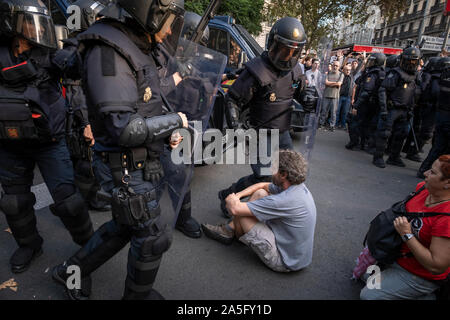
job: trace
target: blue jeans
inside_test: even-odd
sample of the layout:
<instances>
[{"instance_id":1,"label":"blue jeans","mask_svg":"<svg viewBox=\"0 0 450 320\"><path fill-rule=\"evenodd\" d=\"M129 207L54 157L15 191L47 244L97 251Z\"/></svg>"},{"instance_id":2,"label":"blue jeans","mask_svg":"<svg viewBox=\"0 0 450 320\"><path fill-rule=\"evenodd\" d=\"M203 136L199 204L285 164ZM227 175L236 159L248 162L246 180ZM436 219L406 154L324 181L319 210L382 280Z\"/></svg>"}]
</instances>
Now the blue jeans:
<instances>
[{"instance_id":1,"label":"blue jeans","mask_svg":"<svg viewBox=\"0 0 450 320\"><path fill-rule=\"evenodd\" d=\"M336 126L340 126L345 127L346 125L346 118L349 111L350 105L351 100L350 97L342 96L340 96L338 110L337 109L336 120Z\"/></svg>"},{"instance_id":2,"label":"blue jeans","mask_svg":"<svg viewBox=\"0 0 450 320\"><path fill-rule=\"evenodd\" d=\"M322 107L320 121L320 126L324 126L329 117L328 116L330 112L331 114L329 123L331 127L334 127L336 122L336 116L338 104L338 98L328 98L324 97L322 101Z\"/></svg>"}]
</instances>

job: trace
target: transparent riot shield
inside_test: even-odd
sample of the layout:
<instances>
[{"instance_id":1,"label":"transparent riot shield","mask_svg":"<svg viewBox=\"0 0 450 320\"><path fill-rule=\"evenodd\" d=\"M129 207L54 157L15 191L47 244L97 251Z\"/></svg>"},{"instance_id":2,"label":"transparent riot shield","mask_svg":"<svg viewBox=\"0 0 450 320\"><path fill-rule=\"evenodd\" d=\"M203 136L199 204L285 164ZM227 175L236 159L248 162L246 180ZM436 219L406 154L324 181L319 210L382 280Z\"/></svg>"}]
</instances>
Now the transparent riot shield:
<instances>
[{"instance_id":1,"label":"transparent riot shield","mask_svg":"<svg viewBox=\"0 0 450 320\"><path fill-rule=\"evenodd\" d=\"M174 150L170 145L166 145L162 160L164 172L164 181L163 188L168 192L163 192L161 200L161 207L170 207L174 214L166 221L174 226L177 222L182 223L190 206L190 183L192 179L194 164L203 162L203 135L208 127L217 92L220 86L226 63L226 57L222 54L184 39L180 39L174 59L170 59L166 70L166 75L172 75L178 72L183 79L171 93L167 94L166 99L172 111L185 113L189 122L189 128L177 130L183 140Z\"/></svg>"},{"instance_id":2,"label":"transparent riot shield","mask_svg":"<svg viewBox=\"0 0 450 320\"><path fill-rule=\"evenodd\" d=\"M310 75L310 82L300 96L300 101L294 100L294 107L292 124L294 150L301 152L305 159L310 160L315 141L315 137L321 115L323 99L323 94L325 87L325 78L328 71L328 64L330 60L333 42L330 38L323 37L320 41L316 50L320 65L317 73Z\"/></svg>"}]
</instances>

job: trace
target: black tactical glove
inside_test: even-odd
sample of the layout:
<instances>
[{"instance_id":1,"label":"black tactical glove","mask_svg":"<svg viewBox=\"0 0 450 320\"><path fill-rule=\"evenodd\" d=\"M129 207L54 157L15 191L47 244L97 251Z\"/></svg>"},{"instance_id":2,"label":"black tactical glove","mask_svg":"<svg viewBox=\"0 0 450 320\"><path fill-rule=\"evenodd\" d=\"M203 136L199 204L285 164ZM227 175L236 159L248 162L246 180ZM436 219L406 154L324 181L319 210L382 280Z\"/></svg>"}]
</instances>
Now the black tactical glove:
<instances>
[{"instance_id":1,"label":"black tactical glove","mask_svg":"<svg viewBox=\"0 0 450 320\"><path fill-rule=\"evenodd\" d=\"M146 160L144 171L144 180L149 181L154 185L157 185L160 180L164 175L164 173L163 168L159 159L157 158L151 158Z\"/></svg>"},{"instance_id":2,"label":"black tactical glove","mask_svg":"<svg viewBox=\"0 0 450 320\"><path fill-rule=\"evenodd\" d=\"M383 121L387 121L387 117L388 113L386 112L380 112L380 119Z\"/></svg>"},{"instance_id":3,"label":"black tactical glove","mask_svg":"<svg viewBox=\"0 0 450 320\"><path fill-rule=\"evenodd\" d=\"M180 74L181 78L185 79L185 78L190 76L194 73L194 69L193 65L189 62L183 62L185 63L177 62L177 66L179 74Z\"/></svg>"}]
</instances>

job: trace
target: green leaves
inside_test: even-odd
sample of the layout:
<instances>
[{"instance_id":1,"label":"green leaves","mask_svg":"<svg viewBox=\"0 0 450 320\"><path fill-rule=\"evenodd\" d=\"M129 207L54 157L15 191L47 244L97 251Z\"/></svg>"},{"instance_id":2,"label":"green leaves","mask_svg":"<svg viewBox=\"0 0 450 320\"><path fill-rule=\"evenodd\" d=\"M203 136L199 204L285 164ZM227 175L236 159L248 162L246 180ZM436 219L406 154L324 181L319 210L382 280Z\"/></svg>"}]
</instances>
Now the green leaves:
<instances>
[{"instance_id":1,"label":"green leaves","mask_svg":"<svg viewBox=\"0 0 450 320\"><path fill-rule=\"evenodd\" d=\"M237 23L242 25L251 33L255 35L259 34L261 31L261 23L264 21L263 16L263 10L264 0L223 0L216 15L229 15L236 19ZM186 11L192 11L202 15L204 11L207 7L210 1L208 0L185 0L185 7Z\"/></svg>"}]
</instances>

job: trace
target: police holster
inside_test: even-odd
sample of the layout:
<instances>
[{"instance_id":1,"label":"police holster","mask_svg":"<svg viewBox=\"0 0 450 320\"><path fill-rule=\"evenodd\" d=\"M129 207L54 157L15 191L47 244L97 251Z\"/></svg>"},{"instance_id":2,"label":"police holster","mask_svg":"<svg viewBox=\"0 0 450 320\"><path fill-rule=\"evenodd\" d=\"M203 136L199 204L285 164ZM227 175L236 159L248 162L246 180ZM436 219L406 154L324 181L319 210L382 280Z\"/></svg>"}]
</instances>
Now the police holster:
<instances>
[{"instance_id":1,"label":"police holster","mask_svg":"<svg viewBox=\"0 0 450 320\"><path fill-rule=\"evenodd\" d=\"M121 153L103 153L102 156L107 158L110 167L114 182L117 187L112 191L112 211L113 217L118 224L132 226L136 226L149 220L157 217L160 213L160 207L150 210L147 203L156 199L156 190L142 194L137 194L128 184L131 178L128 171L135 171L144 169L147 156L147 152L146 148L134 148Z\"/></svg>"},{"instance_id":2,"label":"police holster","mask_svg":"<svg viewBox=\"0 0 450 320\"><path fill-rule=\"evenodd\" d=\"M148 207L147 203L153 200L156 200L156 191L148 192L144 194L136 194L132 188L128 187L118 187L113 190L112 199L112 211L113 217L117 224L131 226L137 226L157 217L160 213L160 209L159 205L156 209L150 210Z\"/></svg>"}]
</instances>

